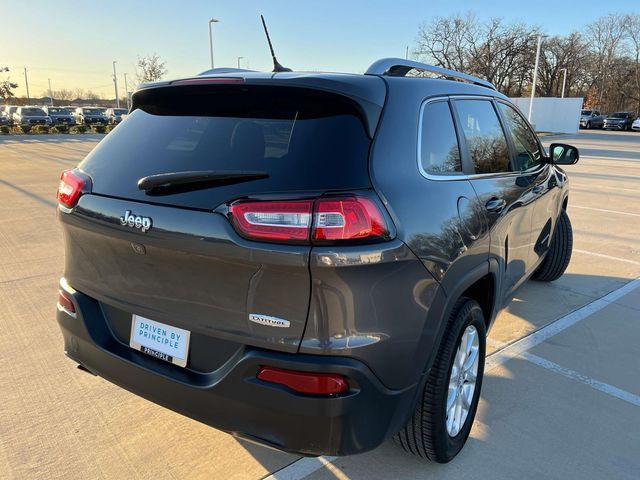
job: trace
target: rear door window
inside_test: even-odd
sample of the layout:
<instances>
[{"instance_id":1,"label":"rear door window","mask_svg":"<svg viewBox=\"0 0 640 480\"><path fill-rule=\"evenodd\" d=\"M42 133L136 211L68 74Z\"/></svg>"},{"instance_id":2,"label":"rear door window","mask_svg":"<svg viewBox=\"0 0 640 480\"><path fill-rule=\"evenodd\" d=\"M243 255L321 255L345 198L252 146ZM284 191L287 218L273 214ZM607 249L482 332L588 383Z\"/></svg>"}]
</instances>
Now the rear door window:
<instances>
[{"instance_id":1,"label":"rear door window","mask_svg":"<svg viewBox=\"0 0 640 480\"><path fill-rule=\"evenodd\" d=\"M121 198L195 208L210 209L224 202L255 194L366 188L370 187L368 167L369 138L355 104L345 97L320 91L300 88L252 86L201 87L200 86L168 87L152 92L141 92L132 112L123 124L112 131L79 166L93 178L93 192ZM223 171L258 171L267 173L269 178L158 197L150 196L137 188L138 179L150 175L173 172L206 170Z\"/></svg>"},{"instance_id":2,"label":"rear door window","mask_svg":"<svg viewBox=\"0 0 640 480\"><path fill-rule=\"evenodd\" d=\"M455 105L460 127L463 132L470 157L474 167L475 173L480 174L508 172L512 170L509 158L509 152L504 132L491 100L469 99L470 100L456 100Z\"/></svg>"}]
</instances>

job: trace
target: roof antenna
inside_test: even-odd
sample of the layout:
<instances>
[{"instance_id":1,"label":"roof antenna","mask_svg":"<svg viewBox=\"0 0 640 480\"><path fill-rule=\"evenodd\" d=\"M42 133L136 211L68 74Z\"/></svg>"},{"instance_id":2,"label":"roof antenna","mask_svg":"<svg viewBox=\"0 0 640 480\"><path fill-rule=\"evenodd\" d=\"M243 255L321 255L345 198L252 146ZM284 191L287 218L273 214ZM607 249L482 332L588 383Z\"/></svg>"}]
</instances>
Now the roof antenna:
<instances>
[{"instance_id":1,"label":"roof antenna","mask_svg":"<svg viewBox=\"0 0 640 480\"><path fill-rule=\"evenodd\" d=\"M263 15L260 15L261 19L264 29L268 42L271 54L273 61L274 67L272 71L275 72L291 72L292 70L288 68L283 66L277 61L272 45L270 38L265 21Z\"/></svg>"}]
</instances>

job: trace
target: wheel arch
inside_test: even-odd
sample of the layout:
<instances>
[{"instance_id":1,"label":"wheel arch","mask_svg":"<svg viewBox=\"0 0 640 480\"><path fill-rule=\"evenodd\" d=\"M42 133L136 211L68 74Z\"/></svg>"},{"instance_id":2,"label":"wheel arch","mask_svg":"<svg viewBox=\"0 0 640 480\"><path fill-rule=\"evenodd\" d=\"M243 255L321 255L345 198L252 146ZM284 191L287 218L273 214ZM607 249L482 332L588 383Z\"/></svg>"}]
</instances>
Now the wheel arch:
<instances>
[{"instance_id":1,"label":"wheel arch","mask_svg":"<svg viewBox=\"0 0 640 480\"><path fill-rule=\"evenodd\" d=\"M453 285L449 284L446 295L438 295L431 307L429 312L428 325L437 322L438 326L437 332L430 349L420 349L429 352L428 356L424 360L423 375L427 374L437 355L439 347L449 322L454 307L459 299L464 296L468 296L479 303L485 317L485 324L488 331L494 321L501 306L500 296L501 286L500 270L496 259L491 258L471 269L463 276L456 281Z\"/></svg>"}]
</instances>

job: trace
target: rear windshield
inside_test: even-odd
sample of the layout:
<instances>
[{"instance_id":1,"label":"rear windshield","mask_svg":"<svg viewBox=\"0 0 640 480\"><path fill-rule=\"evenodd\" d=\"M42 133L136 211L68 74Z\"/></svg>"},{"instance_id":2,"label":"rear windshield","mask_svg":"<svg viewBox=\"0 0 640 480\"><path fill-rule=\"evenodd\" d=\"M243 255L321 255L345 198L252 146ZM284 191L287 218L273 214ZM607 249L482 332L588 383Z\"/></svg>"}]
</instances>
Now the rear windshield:
<instances>
[{"instance_id":1,"label":"rear windshield","mask_svg":"<svg viewBox=\"0 0 640 480\"><path fill-rule=\"evenodd\" d=\"M367 164L370 142L355 104L345 97L309 89L259 86L227 86L205 87L199 86L170 87L151 92L139 92L134 109L123 124L111 132L79 166L92 176L94 193L155 203L164 203L194 208L211 209L222 203L255 194L366 188L370 186ZM258 171L268 173L268 178L241 183L161 196L150 196L137 188L138 179L149 175L173 172L205 170L223 171Z\"/></svg>"}]
</instances>

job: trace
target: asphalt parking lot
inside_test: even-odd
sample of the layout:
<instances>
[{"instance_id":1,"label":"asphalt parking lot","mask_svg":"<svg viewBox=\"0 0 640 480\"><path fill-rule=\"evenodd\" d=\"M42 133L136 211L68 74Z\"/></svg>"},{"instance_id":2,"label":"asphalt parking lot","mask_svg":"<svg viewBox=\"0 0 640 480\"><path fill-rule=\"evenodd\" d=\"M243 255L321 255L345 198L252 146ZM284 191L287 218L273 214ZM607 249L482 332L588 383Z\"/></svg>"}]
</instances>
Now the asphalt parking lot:
<instances>
[{"instance_id":1,"label":"asphalt parking lot","mask_svg":"<svg viewBox=\"0 0 640 480\"><path fill-rule=\"evenodd\" d=\"M390 442L372 452L354 457L302 459L241 441L148 402L80 370L62 354L62 338L55 320L55 304L58 280L63 270L63 244L55 213L55 193L60 172L75 165L102 137L97 135L0 137L0 273L0 478L89 478L324 479L550 478L637 479L640 466L640 133L590 131L557 139L581 148L580 164L567 168L572 183L568 210L574 226L574 254L567 273L553 284L526 283L506 310L502 312L490 334L486 376L476 422L464 451L449 465L428 464L409 456Z\"/></svg>"}]
</instances>

